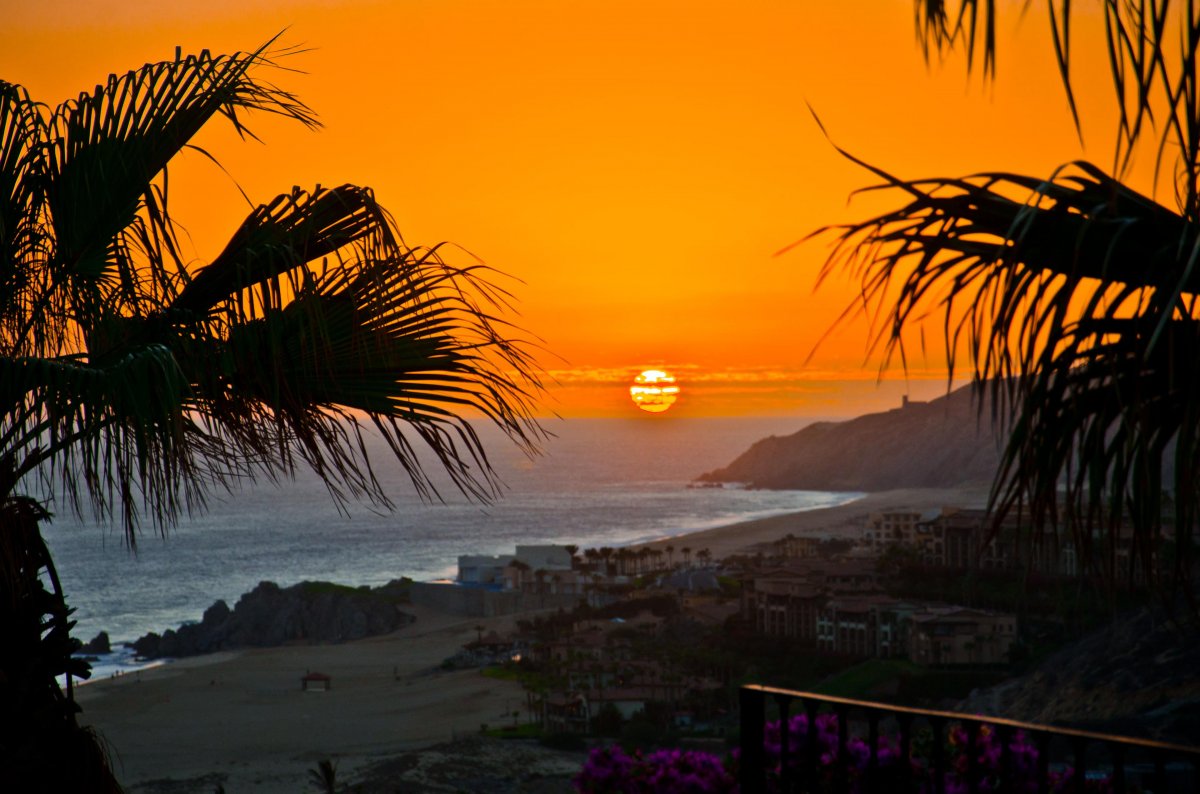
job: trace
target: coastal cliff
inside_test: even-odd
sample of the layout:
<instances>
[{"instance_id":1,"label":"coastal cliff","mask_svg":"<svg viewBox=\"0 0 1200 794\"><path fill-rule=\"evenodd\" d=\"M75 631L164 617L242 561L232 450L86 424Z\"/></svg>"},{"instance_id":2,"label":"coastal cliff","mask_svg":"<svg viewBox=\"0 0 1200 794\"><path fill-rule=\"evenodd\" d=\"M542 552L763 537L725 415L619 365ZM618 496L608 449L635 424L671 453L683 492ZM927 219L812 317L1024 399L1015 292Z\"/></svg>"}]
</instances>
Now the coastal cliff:
<instances>
[{"instance_id":1,"label":"coastal cliff","mask_svg":"<svg viewBox=\"0 0 1200 794\"><path fill-rule=\"evenodd\" d=\"M729 465L696 478L702 482L739 482L753 488L846 491L879 491L902 488L937 488L990 483L997 470L1002 441L991 425L990 411L980 413L967 386L930 402L909 402L897 409L866 415L844 422L817 422L789 436L772 436L758 441Z\"/></svg>"},{"instance_id":2,"label":"coastal cliff","mask_svg":"<svg viewBox=\"0 0 1200 794\"><path fill-rule=\"evenodd\" d=\"M391 632L411 623L415 618L399 610L408 590L402 582L394 582L377 589L356 588L324 582L302 582L287 588L265 581L240 598L232 610L221 599L205 610L201 621L166 630L161 636L152 631L131 644L142 658L182 657L240 648L277 646L295 642L312 643L339 643Z\"/></svg>"}]
</instances>

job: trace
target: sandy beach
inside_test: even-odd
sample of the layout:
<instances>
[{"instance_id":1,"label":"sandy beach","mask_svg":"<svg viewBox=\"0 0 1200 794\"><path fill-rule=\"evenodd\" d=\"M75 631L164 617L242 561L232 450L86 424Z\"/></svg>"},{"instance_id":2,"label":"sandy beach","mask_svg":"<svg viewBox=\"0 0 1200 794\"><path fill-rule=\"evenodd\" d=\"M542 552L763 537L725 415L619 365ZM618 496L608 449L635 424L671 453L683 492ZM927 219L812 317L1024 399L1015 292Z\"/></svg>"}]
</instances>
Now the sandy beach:
<instances>
[{"instance_id":1,"label":"sandy beach","mask_svg":"<svg viewBox=\"0 0 1200 794\"><path fill-rule=\"evenodd\" d=\"M768 544L791 533L799 537L808 535L838 538L856 537L860 535L870 514L885 510L903 508L925 509L944 506L980 506L987 502L987 486L940 489L903 489L869 494L857 500L835 507L770 517L659 540L644 545L655 548L671 545L677 550L687 545L693 552L707 548L715 559L743 553L752 554L762 549L763 544Z\"/></svg>"},{"instance_id":2,"label":"sandy beach","mask_svg":"<svg viewBox=\"0 0 1200 794\"><path fill-rule=\"evenodd\" d=\"M481 724L511 723L513 709L524 712L525 694L517 684L483 677L477 670L438 671L439 663L477 636L476 625L504 632L516 618L466 618L412 606L416 622L392 634L348 644L258 649L193 658L81 687L77 693L85 722L98 728L114 749L119 779L135 791L212 793L219 782L227 791L272 794L307 790L309 770L324 758L337 759L339 780L350 780L358 769L392 755L478 732ZM887 508L977 504L987 496L982 489L889 491L837 507L757 520L659 541L652 545L709 549L715 559L749 551L791 533L847 536L860 532L869 513ZM332 676L331 692L302 692L299 679L309 670Z\"/></svg>"},{"instance_id":3,"label":"sandy beach","mask_svg":"<svg viewBox=\"0 0 1200 794\"><path fill-rule=\"evenodd\" d=\"M134 788L150 781L193 781L193 785L171 787L169 791L213 791L218 781L230 792L294 792L308 789L307 772L327 757L338 761L339 779L348 780L357 768L387 755L451 739L455 734L478 733L481 724L499 725L526 701L518 684L481 677L478 670L446 672L435 669L447 657L477 636L476 625L504 631L514 618L465 618L410 606L418 621L392 634L348 644L259 649L197 657L81 687L76 696L84 710L83 721L98 728L114 749L120 781ZM301 692L300 679L309 670L332 676L332 690ZM168 790L161 784L144 790Z\"/></svg>"}]
</instances>

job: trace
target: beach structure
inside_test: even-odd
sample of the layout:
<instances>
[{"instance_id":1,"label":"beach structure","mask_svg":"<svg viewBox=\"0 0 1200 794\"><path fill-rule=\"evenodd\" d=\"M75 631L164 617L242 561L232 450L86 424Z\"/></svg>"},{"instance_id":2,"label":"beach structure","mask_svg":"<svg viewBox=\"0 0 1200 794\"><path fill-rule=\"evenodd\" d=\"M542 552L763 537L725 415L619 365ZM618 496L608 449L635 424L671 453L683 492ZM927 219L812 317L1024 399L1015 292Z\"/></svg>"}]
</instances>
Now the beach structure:
<instances>
[{"instance_id":1,"label":"beach structure","mask_svg":"<svg viewBox=\"0 0 1200 794\"><path fill-rule=\"evenodd\" d=\"M517 545L515 556L535 570L558 571L572 570L572 555L565 545Z\"/></svg>"},{"instance_id":2,"label":"beach structure","mask_svg":"<svg viewBox=\"0 0 1200 794\"><path fill-rule=\"evenodd\" d=\"M464 585L502 585L504 581L504 570L514 561L514 555L459 555L458 560L458 572L457 581Z\"/></svg>"},{"instance_id":3,"label":"beach structure","mask_svg":"<svg viewBox=\"0 0 1200 794\"><path fill-rule=\"evenodd\" d=\"M514 554L500 555L459 555L458 560L458 570L457 581L463 585L503 587L507 589L521 589L519 582L514 586L513 565L519 563L515 570L533 572L542 571L550 574L572 571L572 555L565 545L517 545Z\"/></svg>"},{"instance_id":4,"label":"beach structure","mask_svg":"<svg viewBox=\"0 0 1200 794\"><path fill-rule=\"evenodd\" d=\"M332 676L320 672L310 671L301 677L301 691L330 691L332 688Z\"/></svg>"},{"instance_id":5,"label":"beach structure","mask_svg":"<svg viewBox=\"0 0 1200 794\"><path fill-rule=\"evenodd\" d=\"M414 582L410 587L411 602L456 614L484 617L548 609L574 608L582 598L595 607L609 602L612 598L597 591L590 575L573 567L571 551L564 545L517 545L514 554L498 555L459 555L456 582Z\"/></svg>"}]
</instances>

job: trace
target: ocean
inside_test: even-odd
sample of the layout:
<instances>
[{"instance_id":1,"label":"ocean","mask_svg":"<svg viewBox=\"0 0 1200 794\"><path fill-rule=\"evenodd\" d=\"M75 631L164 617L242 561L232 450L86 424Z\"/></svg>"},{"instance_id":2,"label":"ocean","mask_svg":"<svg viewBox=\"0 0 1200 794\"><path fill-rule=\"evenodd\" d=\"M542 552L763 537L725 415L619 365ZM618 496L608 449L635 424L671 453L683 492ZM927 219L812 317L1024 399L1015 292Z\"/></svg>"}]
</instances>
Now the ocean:
<instances>
[{"instance_id":1,"label":"ocean","mask_svg":"<svg viewBox=\"0 0 1200 794\"><path fill-rule=\"evenodd\" d=\"M397 506L393 513L381 513L364 504L351 504L348 515L340 514L322 485L307 471L280 487L265 482L213 501L207 514L184 520L163 539L149 531L140 537L136 555L126 547L119 529L61 515L44 530L77 625L73 635L86 641L104 629L116 644L197 619L218 598L233 605L238 597L265 579L286 586L312 578L373 587L404 575L420 581L454 577L458 555L511 553L517 543L564 543L587 547L620 546L768 516L844 503L859 494L686 487L698 475L727 464L759 438L793 433L811 420L796 418L695 418L651 417L646 418L551 420L544 455L530 460L488 428L480 428L494 466L507 486L504 497L489 506L472 503L444 488L445 503L422 503L399 466L383 452L372 457L379 477ZM128 663L120 654L105 663Z\"/></svg>"}]
</instances>

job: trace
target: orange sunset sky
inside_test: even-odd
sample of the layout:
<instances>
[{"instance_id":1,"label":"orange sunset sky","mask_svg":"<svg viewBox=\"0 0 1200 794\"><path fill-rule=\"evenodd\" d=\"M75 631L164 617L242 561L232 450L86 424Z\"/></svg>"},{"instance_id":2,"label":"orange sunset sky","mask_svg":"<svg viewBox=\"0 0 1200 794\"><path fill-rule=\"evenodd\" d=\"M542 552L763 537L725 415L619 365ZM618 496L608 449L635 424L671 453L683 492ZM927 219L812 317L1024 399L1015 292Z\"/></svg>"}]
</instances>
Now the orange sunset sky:
<instances>
[{"instance_id":1,"label":"orange sunset sky","mask_svg":"<svg viewBox=\"0 0 1200 794\"><path fill-rule=\"evenodd\" d=\"M26 86L35 99L54 105L108 75L184 51L252 49L286 27L282 42L312 49L282 62L304 73L277 72L269 77L311 104L326 126L317 133L267 118L251 120L263 143L241 141L219 124L199 139L257 203L297 185L356 183L373 186L409 243L455 242L517 279L521 326L545 341L542 365L557 381L546 407L565 416L629 415L628 383L641 368L665 368L678 375L683 395L668 415L851 415L897 404L901 392L927 398L946 388L939 340L903 374L893 371L877 386L878 360L867 360L865 325L846 325L807 358L856 290L846 277L813 291L829 240L810 241L780 257L773 254L821 225L866 217L878 200L847 200L852 190L873 183L871 175L840 157L823 137L805 103L813 105L838 145L900 176L956 176L983 170L1011 170L1040 176L1081 155L1108 164L1107 72L1100 50L1088 51L1089 9L1078 19L1076 73L1087 148L1077 138L1059 84L1043 5L1000 0L998 80L989 85L956 57L927 67L914 37L912 0L742 0L736 3L695 0L202 0L1 0L0 78ZM189 230L197 265L217 254L248 209L231 180L204 157L191 154L170 171L174 214Z\"/></svg>"}]
</instances>

